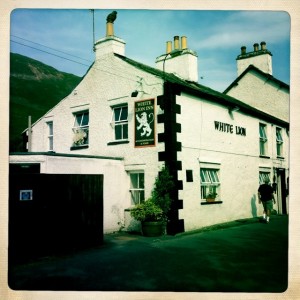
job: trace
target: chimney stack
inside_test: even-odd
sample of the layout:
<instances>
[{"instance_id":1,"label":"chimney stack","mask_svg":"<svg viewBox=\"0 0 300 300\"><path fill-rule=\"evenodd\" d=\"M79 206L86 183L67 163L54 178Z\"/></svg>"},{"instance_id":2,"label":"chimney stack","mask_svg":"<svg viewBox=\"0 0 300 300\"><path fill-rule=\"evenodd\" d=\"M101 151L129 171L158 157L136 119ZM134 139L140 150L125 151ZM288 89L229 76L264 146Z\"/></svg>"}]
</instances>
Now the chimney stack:
<instances>
[{"instance_id":1,"label":"chimney stack","mask_svg":"<svg viewBox=\"0 0 300 300\"><path fill-rule=\"evenodd\" d=\"M125 56L125 41L119 38L114 35L114 21L115 21L117 17L117 13L118 12L114 11L108 15L106 21L107 21L106 26L106 36L95 42L94 47L96 55L96 60L104 58L102 57L108 54L116 53Z\"/></svg>"},{"instance_id":2,"label":"chimney stack","mask_svg":"<svg viewBox=\"0 0 300 300\"><path fill-rule=\"evenodd\" d=\"M241 54L237 56L237 64L238 76L239 76L250 66L248 65L253 65L262 71L271 75L272 75L272 56L271 52L267 50L266 46L266 42L263 41L260 43L261 47L259 50L259 44L257 43L253 44L254 50L247 53L246 50L246 46L242 46L241 49Z\"/></svg>"},{"instance_id":3,"label":"chimney stack","mask_svg":"<svg viewBox=\"0 0 300 300\"><path fill-rule=\"evenodd\" d=\"M179 36L174 36L174 45L172 50L172 42L167 40L166 45L166 53L161 55L156 58L156 68L165 72L172 73L186 80L194 82L198 82L198 58L197 53L187 48L187 37L182 35L181 40L181 46L180 44L180 40Z\"/></svg>"}]
</instances>

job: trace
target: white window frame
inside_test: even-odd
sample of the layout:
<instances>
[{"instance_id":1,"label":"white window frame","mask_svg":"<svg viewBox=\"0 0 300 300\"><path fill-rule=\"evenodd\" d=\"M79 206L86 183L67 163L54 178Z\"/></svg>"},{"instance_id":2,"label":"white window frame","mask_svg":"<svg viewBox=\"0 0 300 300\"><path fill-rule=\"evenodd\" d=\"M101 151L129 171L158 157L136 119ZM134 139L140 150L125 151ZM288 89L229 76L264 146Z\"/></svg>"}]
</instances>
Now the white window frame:
<instances>
[{"instance_id":1,"label":"white window frame","mask_svg":"<svg viewBox=\"0 0 300 300\"><path fill-rule=\"evenodd\" d=\"M131 171L130 173L129 171L130 185L130 189L129 189L131 196L131 205L136 205L141 203L145 201L145 175L144 171ZM137 186L133 186L133 183L132 176L137 176Z\"/></svg>"},{"instance_id":2,"label":"white window frame","mask_svg":"<svg viewBox=\"0 0 300 300\"><path fill-rule=\"evenodd\" d=\"M267 149L268 144L267 129L267 125L262 123L259 123L259 143L260 155L262 156L266 156L268 148Z\"/></svg>"},{"instance_id":3,"label":"white window frame","mask_svg":"<svg viewBox=\"0 0 300 300\"><path fill-rule=\"evenodd\" d=\"M283 142L282 133L282 129L278 127L276 127L276 152L278 157L282 157L283 155Z\"/></svg>"},{"instance_id":4,"label":"white window frame","mask_svg":"<svg viewBox=\"0 0 300 300\"><path fill-rule=\"evenodd\" d=\"M53 132L54 128L53 125L53 121L48 121L47 123L46 121L48 132L48 151L53 151L54 149L54 137Z\"/></svg>"},{"instance_id":5,"label":"white window frame","mask_svg":"<svg viewBox=\"0 0 300 300\"><path fill-rule=\"evenodd\" d=\"M89 144L89 112L90 111L87 110L73 113L74 117L74 124L72 130L74 134L73 137L73 145L74 147L85 146ZM80 116L81 114L81 118L78 122L78 116ZM85 121L85 116L87 116L87 122L83 122Z\"/></svg>"},{"instance_id":6,"label":"white window frame","mask_svg":"<svg viewBox=\"0 0 300 300\"><path fill-rule=\"evenodd\" d=\"M112 108L113 111L112 112L111 124L114 129L114 140L117 141L127 141L128 139L128 106L127 104L125 105L121 105L113 107ZM126 118L122 118L123 109L127 109L127 113ZM117 135L117 129L120 128L121 128L121 135L119 138ZM117 117L116 112L118 110L120 110L119 114Z\"/></svg>"},{"instance_id":7,"label":"white window frame","mask_svg":"<svg viewBox=\"0 0 300 300\"><path fill-rule=\"evenodd\" d=\"M210 192L214 192L217 193L217 198L219 198L220 192L220 183L219 174L220 170L215 168L200 168L200 183L201 199L203 200L207 198L207 196Z\"/></svg>"}]
</instances>

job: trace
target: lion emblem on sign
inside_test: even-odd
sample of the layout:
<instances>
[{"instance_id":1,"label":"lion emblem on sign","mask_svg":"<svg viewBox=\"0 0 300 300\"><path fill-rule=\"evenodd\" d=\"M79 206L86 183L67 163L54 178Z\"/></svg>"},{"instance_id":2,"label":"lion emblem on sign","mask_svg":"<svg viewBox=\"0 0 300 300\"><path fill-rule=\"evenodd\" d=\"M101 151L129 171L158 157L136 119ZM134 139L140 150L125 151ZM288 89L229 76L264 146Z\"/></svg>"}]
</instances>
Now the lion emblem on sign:
<instances>
[{"instance_id":1,"label":"lion emblem on sign","mask_svg":"<svg viewBox=\"0 0 300 300\"><path fill-rule=\"evenodd\" d=\"M148 116L146 112L142 112L139 117L138 113L136 116L136 118L139 123L138 127L137 125L137 130L141 130L143 131L139 134L142 136L146 136L145 135L148 137L151 135L152 131L150 125L153 121L153 113L150 113ZM150 121L148 120L149 118L150 120Z\"/></svg>"}]
</instances>

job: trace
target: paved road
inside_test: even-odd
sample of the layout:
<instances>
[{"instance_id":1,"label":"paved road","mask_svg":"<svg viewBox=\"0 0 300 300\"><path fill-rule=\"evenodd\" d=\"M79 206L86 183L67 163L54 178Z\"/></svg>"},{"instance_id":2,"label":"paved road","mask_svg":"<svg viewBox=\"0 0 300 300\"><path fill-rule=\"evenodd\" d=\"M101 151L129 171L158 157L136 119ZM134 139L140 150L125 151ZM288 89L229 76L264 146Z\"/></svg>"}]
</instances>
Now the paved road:
<instances>
[{"instance_id":1,"label":"paved road","mask_svg":"<svg viewBox=\"0 0 300 300\"><path fill-rule=\"evenodd\" d=\"M288 263L288 216L274 216L269 224L260 223L258 219L242 220L208 230L173 236L165 236L157 238L148 238L141 236L124 233L106 235L104 245L91 249L59 257L49 257L32 263L10 267L9 272L10 287L17 290L58 290L91 291L159 291L204 292L284 292L287 287Z\"/></svg>"}]
</instances>

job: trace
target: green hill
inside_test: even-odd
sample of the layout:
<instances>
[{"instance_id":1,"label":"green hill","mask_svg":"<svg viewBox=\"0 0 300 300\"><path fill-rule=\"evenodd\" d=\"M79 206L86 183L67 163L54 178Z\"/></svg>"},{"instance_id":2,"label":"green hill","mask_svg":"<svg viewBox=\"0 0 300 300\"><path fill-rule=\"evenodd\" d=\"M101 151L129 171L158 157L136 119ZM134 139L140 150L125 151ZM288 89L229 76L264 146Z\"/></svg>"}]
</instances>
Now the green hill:
<instances>
[{"instance_id":1,"label":"green hill","mask_svg":"<svg viewBox=\"0 0 300 300\"><path fill-rule=\"evenodd\" d=\"M22 139L21 134L28 126L28 116L31 116L32 123L41 117L74 89L80 81L81 77L59 71L54 68L44 64L36 60L17 54L11 53L10 56L10 128L10 151L22 151Z\"/></svg>"}]
</instances>

